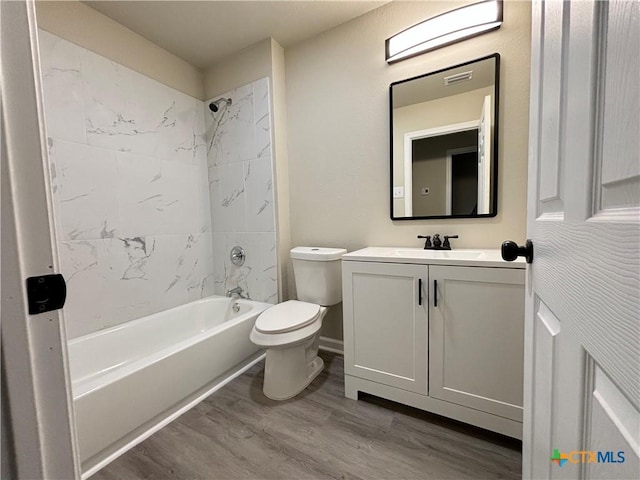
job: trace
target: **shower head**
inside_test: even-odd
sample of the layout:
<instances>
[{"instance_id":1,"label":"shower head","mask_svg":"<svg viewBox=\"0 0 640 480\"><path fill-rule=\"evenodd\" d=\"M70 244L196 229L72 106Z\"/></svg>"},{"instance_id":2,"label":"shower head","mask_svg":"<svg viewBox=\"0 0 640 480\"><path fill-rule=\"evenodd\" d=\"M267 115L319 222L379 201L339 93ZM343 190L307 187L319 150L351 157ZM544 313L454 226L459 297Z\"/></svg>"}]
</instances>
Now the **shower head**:
<instances>
[{"instance_id":1,"label":"shower head","mask_svg":"<svg viewBox=\"0 0 640 480\"><path fill-rule=\"evenodd\" d=\"M230 98L220 98L211 102L209 105L210 110L214 113L219 111L221 104L224 103L228 106L232 105L232 99Z\"/></svg>"}]
</instances>

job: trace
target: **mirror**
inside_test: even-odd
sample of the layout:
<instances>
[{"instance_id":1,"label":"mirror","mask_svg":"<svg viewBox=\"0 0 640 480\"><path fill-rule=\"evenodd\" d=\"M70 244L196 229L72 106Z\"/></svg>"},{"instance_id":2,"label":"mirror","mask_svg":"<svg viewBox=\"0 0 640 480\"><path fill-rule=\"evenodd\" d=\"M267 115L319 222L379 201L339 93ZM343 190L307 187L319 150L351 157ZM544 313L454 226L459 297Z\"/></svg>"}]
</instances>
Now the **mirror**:
<instances>
[{"instance_id":1,"label":"mirror","mask_svg":"<svg viewBox=\"0 0 640 480\"><path fill-rule=\"evenodd\" d=\"M390 87L391 127L391 218L395 220L437 218L493 217L497 212L497 151L499 72L499 54L492 55L424 75L392 83Z\"/></svg>"}]
</instances>

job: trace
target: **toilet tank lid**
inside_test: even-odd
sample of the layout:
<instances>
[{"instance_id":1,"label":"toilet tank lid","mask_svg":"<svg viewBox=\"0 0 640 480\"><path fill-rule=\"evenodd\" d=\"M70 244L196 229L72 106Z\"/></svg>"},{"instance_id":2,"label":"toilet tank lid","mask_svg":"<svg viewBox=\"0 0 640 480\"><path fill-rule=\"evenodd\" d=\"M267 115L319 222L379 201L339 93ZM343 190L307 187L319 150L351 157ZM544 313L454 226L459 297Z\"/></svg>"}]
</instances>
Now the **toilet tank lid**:
<instances>
[{"instance_id":1,"label":"toilet tank lid","mask_svg":"<svg viewBox=\"0 0 640 480\"><path fill-rule=\"evenodd\" d=\"M347 250L342 248L309 247L296 247L290 250L290 258L295 259L317 261L329 261L340 260L342 256L347 253Z\"/></svg>"}]
</instances>

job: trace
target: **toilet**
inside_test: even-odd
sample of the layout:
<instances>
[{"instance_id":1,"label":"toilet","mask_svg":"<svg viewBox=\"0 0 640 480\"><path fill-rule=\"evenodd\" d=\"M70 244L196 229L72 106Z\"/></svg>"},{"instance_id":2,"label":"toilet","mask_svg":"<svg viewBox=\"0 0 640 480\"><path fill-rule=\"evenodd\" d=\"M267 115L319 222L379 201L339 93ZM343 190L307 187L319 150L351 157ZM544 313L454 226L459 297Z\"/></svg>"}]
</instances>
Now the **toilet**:
<instances>
[{"instance_id":1,"label":"toilet","mask_svg":"<svg viewBox=\"0 0 640 480\"><path fill-rule=\"evenodd\" d=\"M295 396L307 387L310 382L323 370L323 360L317 356L320 328L328 307L342 301L341 268L341 256L346 253L346 249L313 247L296 247L289 252L292 260L298 300L290 300L269 308L259 315L250 334L251 341L259 347L266 349L266 357L263 387L264 396L276 400L285 400Z\"/></svg>"}]
</instances>

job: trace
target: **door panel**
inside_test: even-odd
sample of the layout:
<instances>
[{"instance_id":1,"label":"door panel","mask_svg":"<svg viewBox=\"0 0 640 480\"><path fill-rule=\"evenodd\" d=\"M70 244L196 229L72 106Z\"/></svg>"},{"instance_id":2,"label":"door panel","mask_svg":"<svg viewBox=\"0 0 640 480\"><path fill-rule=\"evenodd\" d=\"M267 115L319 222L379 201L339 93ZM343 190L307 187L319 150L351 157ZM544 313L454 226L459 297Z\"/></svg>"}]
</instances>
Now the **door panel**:
<instances>
[{"instance_id":1,"label":"door panel","mask_svg":"<svg viewBox=\"0 0 640 480\"><path fill-rule=\"evenodd\" d=\"M640 354L638 331L638 273L640 266L637 252L638 246L638 229L630 229L622 224L587 224L578 230L574 225L566 223L541 222L537 226L534 241L536 252L533 269L535 291L561 322L570 326L572 333L613 379L633 398L640 399L640 378L638 374L638 361Z\"/></svg>"},{"instance_id":2,"label":"door panel","mask_svg":"<svg viewBox=\"0 0 640 480\"><path fill-rule=\"evenodd\" d=\"M343 262L343 269L345 345L345 373L422 394L427 394L427 333L426 329L427 319L426 306L428 302L426 291L427 267L422 265L410 265L360 262ZM419 294L420 280L424 290Z\"/></svg>"},{"instance_id":3,"label":"door panel","mask_svg":"<svg viewBox=\"0 0 640 480\"><path fill-rule=\"evenodd\" d=\"M553 404L553 374L555 365L554 352L557 343L556 338L560 332L561 326L558 320L543 302L536 299L538 306L535 318L534 329L534 347L535 355L534 359L533 380L535 387L533 404L535 409L534 415L541 420L536 425L535 443L532 444L533 472L532 478L550 478L551 474L550 470L551 464L548 460L550 451L552 451L552 416L547 414L545 422L544 412L551 412Z\"/></svg>"},{"instance_id":4,"label":"door panel","mask_svg":"<svg viewBox=\"0 0 640 480\"><path fill-rule=\"evenodd\" d=\"M545 5L548 10L548 15L543 26L544 32L542 49L545 53L543 60L543 74L541 78L541 92L542 112L539 129L541 154L540 158L539 209L539 213L558 213L563 211L563 175L564 165L563 158L560 154L560 132L562 81L561 77L563 46L562 38L563 24L566 20L567 10L562 2L549 2Z\"/></svg>"},{"instance_id":5,"label":"door panel","mask_svg":"<svg viewBox=\"0 0 640 480\"><path fill-rule=\"evenodd\" d=\"M596 144L601 143L602 149L598 156L599 177L597 184L600 197L595 211L606 211L622 207L636 207L640 205L640 162L637 155L640 126L640 89L637 82L631 80L639 78L640 36L640 26L637 3L626 0L612 0L600 6L599 17L603 24L601 35L600 56L599 60L604 69L600 73L603 84L600 93L600 112L601 120L598 126ZM636 108L624 108L631 104Z\"/></svg>"},{"instance_id":6,"label":"door panel","mask_svg":"<svg viewBox=\"0 0 640 480\"><path fill-rule=\"evenodd\" d=\"M535 258L528 272L527 289L526 351L525 374L525 404L523 478L625 478L631 465L630 456L639 454L632 441L625 447L614 447L625 434L614 407L604 405L600 391L606 391L610 398L625 398L631 408L624 407L625 418L636 418L640 402L640 257L639 246L640 230L639 157L638 42L639 2L587 2L533 2L529 178L528 235L534 242ZM606 452L617 448L626 449L627 460L624 464L576 462L548 463L555 450L567 455L574 451ZM548 199L554 196L561 200L550 210ZM591 438L587 432L599 432Z\"/></svg>"},{"instance_id":7,"label":"door panel","mask_svg":"<svg viewBox=\"0 0 640 480\"><path fill-rule=\"evenodd\" d=\"M435 303L436 292L432 291L429 312L429 396L474 408L518 421L522 419L523 325L524 311L524 270L465 267L429 266L430 289L434 289L437 280L437 307Z\"/></svg>"},{"instance_id":8,"label":"door panel","mask_svg":"<svg viewBox=\"0 0 640 480\"><path fill-rule=\"evenodd\" d=\"M589 425L589 429L586 433L585 446L584 450L604 452L601 456L602 463L586 463L586 478L593 479L605 479L610 478L614 463L616 478L622 479L636 479L640 473L640 462L638 456L640 449L640 413L623 394L596 363L591 360L589 364L589 391L591 392L585 412L585 425Z\"/></svg>"}]
</instances>

